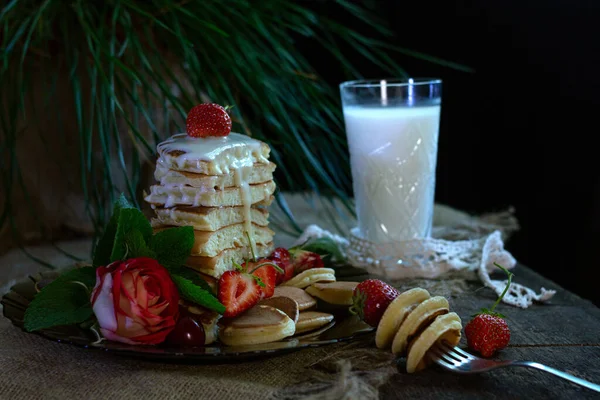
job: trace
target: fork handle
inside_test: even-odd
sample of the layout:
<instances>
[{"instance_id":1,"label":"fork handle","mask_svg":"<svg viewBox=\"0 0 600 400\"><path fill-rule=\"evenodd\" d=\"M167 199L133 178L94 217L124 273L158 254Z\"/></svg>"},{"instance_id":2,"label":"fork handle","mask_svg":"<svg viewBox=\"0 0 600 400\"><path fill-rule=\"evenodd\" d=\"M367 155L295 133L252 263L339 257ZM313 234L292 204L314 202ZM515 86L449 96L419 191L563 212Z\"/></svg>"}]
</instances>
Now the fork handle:
<instances>
[{"instance_id":1,"label":"fork handle","mask_svg":"<svg viewBox=\"0 0 600 400\"><path fill-rule=\"evenodd\" d=\"M582 386L600 393L600 385L592 383L588 381L545 365L536 362L524 361L515 361L506 365L515 366L519 366L528 367L541 370L547 372Z\"/></svg>"}]
</instances>

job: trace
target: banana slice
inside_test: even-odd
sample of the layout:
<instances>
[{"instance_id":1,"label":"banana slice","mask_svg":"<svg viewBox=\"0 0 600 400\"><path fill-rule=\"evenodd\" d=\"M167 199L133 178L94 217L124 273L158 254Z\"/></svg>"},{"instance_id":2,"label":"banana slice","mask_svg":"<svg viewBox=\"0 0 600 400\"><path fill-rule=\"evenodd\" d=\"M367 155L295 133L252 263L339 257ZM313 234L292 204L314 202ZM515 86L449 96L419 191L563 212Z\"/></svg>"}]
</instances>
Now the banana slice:
<instances>
[{"instance_id":1,"label":"banana slice","mask_svg":"<svg viewBox=\"0 0 600 400\"><path fill-rule=\"evenodd\" d=\"M413 288L402 293L392 301L384 313L378 325L376 332L376 344L378 348L383 349L390 347L393 339L404 320L412 309L425 300L431 297L427 290L420 288Z\"/></svg>"},{"instance_id":2,"label":"banana slice","mask_svg":"<svg viewBox=\"0 0 600 400\"><path fill-rule=\"evenodd\" d=\"M304 290L302 289L290 286L276 286L273 297L278 296L287 297L297 302L299 311L303 311L311 308L317 304L317 301Z\"/></svg>"},{"instance_id":3,"label":"banana slice","mask_svg":"<svg viewBox=\"0 0 600 400\"><path fill-rule=\"evenodd\" d=\"M323 283L321 282L313 284L305 289L307 293L328 303L336 305L352 305L352 299L354 290L358 284L358 282L335 281L337 282L333 282Z\"/></svg>"},{"instance_id":4,"label":"banana slice","mask_svg":"<svg viewBox=\"0 0 600 400\"><path fill-rule=\"evenodd\" d=\"M431 325L424 330L408 347L407 366L407 373L414 373L426 367L426 363L424 357L427 351L437 342L443 340L452 346L456 346L460 342L462 326L460 318L455 312L437 316Z\"/></svg>"},{"instance_id":5,"label":"banana slice","mask_svg":"<svg viewBox=\"0 0 600 400\"><path fill-rule=\"evenodd\" d=\"M449 304L445 297L437 296L428 299L419 304L414 310L409 313L401 324L394 338L392 345L392 352L397 355L403 353L406 349L409 338L421 331L435 319L439 315L448 313L449 309Z\"/></svg>"},{"instance_id":6,"label":"banana slice","mask_svg":"<svg viewBox=\"0 0 600 400\"><path fill-rule=\"evenodd\" d=\"M241 346L273 342L294 335L295 331L295 323L282 311L270 306L262 305L257 305L239 316L228 320L222 323L222 328L219 332L219 339L225 344L229 346Z\"/></svg>"},{"instance_id":7,"label":"banana slice","mask_svg":"<svg viewBox=\"0 0 600 400\"><path fill-rule=\"evenodd\" d=\"M283 283L281 286L290 286L298 288L303 289L315 283L320 282L331 282L335 281L335 270L328 268L312 268L314 269L309 269L302 272L291 279Z\"/></svg>"},{"instance_id":8,"label":"banana slice","mask_svg":"<svg viewBox=\"0 0 600 400\"><path fill-rule=\"evenodd\" d=\"M317 329L331 322L335 317L331 314L314 311L307 311L299 314L298 320L296 324L296 334L307 332Z\"/></svg>"}]
</instances>

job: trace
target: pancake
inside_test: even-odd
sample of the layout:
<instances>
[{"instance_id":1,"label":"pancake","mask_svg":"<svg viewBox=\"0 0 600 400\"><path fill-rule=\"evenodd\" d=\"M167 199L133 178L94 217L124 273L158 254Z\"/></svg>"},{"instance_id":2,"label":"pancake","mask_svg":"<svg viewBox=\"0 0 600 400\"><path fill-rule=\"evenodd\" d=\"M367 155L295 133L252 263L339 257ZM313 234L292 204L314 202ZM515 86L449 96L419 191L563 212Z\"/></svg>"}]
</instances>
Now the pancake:
<instances>
[{"instance_id":1,"label":"pancake","mask_svg":"<svg viewBox=\"0 0 600 400\"><path fill-rule=\"evenodd\" d=\"M180 226L192 226L195 230L206 231L215 231L227 226L245 222L245 216L244 207L237 207L187 207L157 208L154 210L156 214L156 218L152 219L153 226L165 225ZM268 226L269 213L266 209L254 207L250 209L250 220L255 224L261 226Z\"/></svg>"},{"instance_id":2,"label":"pancake","mask_svg":"<svg viewBox=\"0 0 600 400\"><path fill-rule=\"evenodd\" d=\"M296 323L299 317L299 310L298 303L294 300L288 297L279 296L272 297L260 300L258 304L261 305L267 305L278 309L282 311Z\"/></svg>"},{"instance_id":3,"label":"pancake","mask_svg":"<svg viewBox=\"0 0 600 400\"><path fill-rule=\"evenodd\" d=\"M352 305L353 303L352 299L354 290L358 284L358 282L336 281L338 282L330 282L326 283L322 282L316 283L306 288L305 291L309 294L328 303L336 305Z\"/></svg>"},{"instance_id":4,"label":"pancake","mask_svg":"<svg viewBox=\"0 0 600 400\"><path fill-rule=\"evenodd\" d=\"M425 300L412 310L400 326L394 338L392 345L392 352L395 354L403 354L411 337L415 336L433 321L439 315L447 314L449 310L449 303L443 296L436 296Z\"/></svg>"},{"instance_id":5,"label":"pancake","mask_svg":"<svg viewBox=\"0 0 600 400\"><path fill-rule=\"evenodd\" d=\"M249 245L244 224L237 224L228 226L213 232L207 231L194 231L195 240L190 255L194 256L215 257L224 250L239 247L248 247ZM252 236L257 245L271 243L273 240L274 233L271 229L253 224L253 232ZM161 225L153 228L156 233L169 227Z\"/></svg>"},{"instance_id":6,"label":"pancake","mask_svg":"<svg viewBox=\"0 0 600 400\"><path fill-rule=\"evenodd\" d=\"M335 281L335 273L333 269L327 268L314 268L303 271L299 274L295 276L291 279L281 284L283 286L292 286L298 288L303 289L315 283L320 282L331 282Z\"/></svg>"},{"instance_id":7,"label":"pancake","mask_svg":"<svg viewBox=\"0 0 600 400\"><path fill-rule=\"evenodd\" d=\"M456 346L460 342L462 326L460 317L454 312L438 316L435 320L409 344L406 364L407 372L412 373L419 371L426 367L425 355L428 350L439 341L445 341L451 346Z\"/></svg>"},{"instance_id":8,"label":"pancake","mask_svg":"<svg viewBox=\"0 0 600 400\"><path fill-rule=\"evenodd\" d=\"M273 307L264 305L257 305L237 317L228 319L222 319L221 328L219 331L219 338L225 345L232 346L240 346L273 342L294 335L296 327L294 321L287 316L284 312Z\"/></svg>"},{"instance_id":9,"label":"pancake","mask_svg":"<svg viewBox=\"0 0 600 400\"><path fill-rule=\"evenodd\" d=\"M274 296L279 296L288 297L298 303L299 311L303 311L309 309L313 307L317 304L316 300L302 289L289 286L280 286L275 287Z\"/></svg>"},{"instance_id":10,"label":"pancake","mask_svg":"<svg viewBox=\"0 0 600 400\"><path fill-rule=\"evenodd\" d=\"M299 334L317 329L333 321L334 317L332 314L325 313L316 311L305 311L300 313L296 326L295 334Z\"/></svg>"},{"instance_id":11,"label":"pancake","mask_svg":"<svg viewBox=\"0 0 600 400\"><path fill-rule=\"evenodd\" d=\"M237 247L224 250L216 256L212 257L196 256L192 256L188 257L185 263L186 266L210 277L218 279L225 272L234 269L233 262L240 264L246 259L251 258L250 249L246 247ZM264 257L270 254L274 248L273 242L264 244L257 244L257 257ZM209 285L212 284L207 278Z\"/></svg>"},{"instance_id":12,"label":"pancake","mask_svg":"<svg viewBox=\"0 0 600 400\"><path fill-rule=\"evenodd\" d=\"M210 175L217 175L229 173L232 168L262 163L267 164L270 153L270 147L263 142L242 134L232 132L228 136L222 137L193 138L184 133L175 135L157 145L158 156L157 165L168 169Z\"/></svg>"},{"instance_id":13,"label":"pancake","mask_svg":"<svg viewBox=\"0 0 600 400\"><path fill-rule=\"evenodd\" d=\"M221 190L208 189L204 191L188 186L170 186L154 185L150 187L150 193L145 197L145 201L153 205L162 206L168 208L179 205L199 207L211 207L244 206L244 194L242 188L238 187L232 187ZM249 185L248 198L250 204L258 203L266 200L274 193L276 186L272 180L264 183L254 184Z\"/></svg>"},{"instance_id":14,"label":"pancake","mask_svg":"<svg viewBox=\"0 0 600 400\"><path fill-rule=\"evenodd\" d=\"M236 171L231 171L230 173L221 175L207 175L169 169L157 164L154 176L157 181L164 186L189 186L206 190L210 189L219 190L225 188L237 186L235 177ZM275 163L269 162L269 164L259 163L254 164L248 174L246 182L250 184L264 183L273 180L273 173L276 168Z\"/></svg>"},{"instance_id":15,"label":"pancake","mask_svg":"<svg viewBox=\"0 0 600 400\"><path fill-rule=\"evenodd\" d=\"M383 349L390 347L395 336L402 323L409 313L413 309L419 304L430 297L429 291L421 288L414 288L401 293L395 298L385 311L377 327L376 336L376 344L378 348Z\"/></svg>"}]
</instances>

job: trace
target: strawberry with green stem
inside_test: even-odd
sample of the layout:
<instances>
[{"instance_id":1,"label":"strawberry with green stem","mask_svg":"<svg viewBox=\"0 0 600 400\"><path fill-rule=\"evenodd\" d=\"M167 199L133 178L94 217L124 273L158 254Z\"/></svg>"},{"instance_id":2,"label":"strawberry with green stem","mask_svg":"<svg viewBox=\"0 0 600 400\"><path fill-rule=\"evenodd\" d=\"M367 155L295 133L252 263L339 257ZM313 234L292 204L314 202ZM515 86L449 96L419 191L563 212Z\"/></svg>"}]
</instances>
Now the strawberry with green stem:
<instances>
[{"instance_id":1,"label":"strawberry with green stem","mask_svg":"<svg viewBox=\"0 0 600 400\"><path fill-rule=\"evenodd\" d=\"M502 300L509 289L512 281L513 274L503 267L496 263L493 264L509 275L506 287L490 309L482 309L480 313L474 315L473 319L465 326L465 334L469 348L479 353L484 357L490 357L497 351L505 348L509 343L511 334L504 315L494 311L496 307Z\"/></svg>"}]
</instances>

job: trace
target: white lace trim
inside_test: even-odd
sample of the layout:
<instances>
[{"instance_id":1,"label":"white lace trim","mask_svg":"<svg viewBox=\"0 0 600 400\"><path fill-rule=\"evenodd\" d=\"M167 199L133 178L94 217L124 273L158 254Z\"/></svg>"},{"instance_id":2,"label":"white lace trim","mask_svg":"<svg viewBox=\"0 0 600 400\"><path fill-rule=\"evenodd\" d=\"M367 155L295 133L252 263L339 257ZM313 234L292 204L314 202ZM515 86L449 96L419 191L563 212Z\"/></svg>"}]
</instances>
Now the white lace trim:
<instances>
[{"instance_id":1,"label":"white lace trim","mask_svg":"<svg viewBox=\"0 0 600 400\"><path fill-rule=\"evenodd\" d=\"M329 237L337 243L351 265L363 268L374 274L392 280L411 278L451 278L480 279L485 285L500 295L506 285L506 281L492 280L488 274L499 269L493 264L497 263L510 270L516 266L516 260L504 247L503 235L507 236L518 229L518 224L513 215L513 209L501 213L487 214L477 218L445 206L437 205L432 238L420 239L384 245L377 245L361 239L356 229L352 230L348 239L332 233L313 224L307 227L295 244L300 244L311 238ZM518 283L513 283L503 299L504 303L523 308L529 307L534 301L543 302L549 300L557 291L541 288L540 294Z\"/></svg>"},{"instance_id":2,"label":"white lace trim","mask_svg":"<svg viewBox=\"0 0 600 400\"><path fill-rule=\"evenodd\" d=\"M478 269L478 276L485 286L495 291L499 297L504 290L508 281L492 280L489 275L492 270L497 269L494 263L507 267L508 263L502 261L503 253L498 253L497 243L488 240L484 246L480 265ZM527 308L534 303L532 301L544 302L553 297L556 291L552 290L547 290L542 287L540 295L536 293L532 289L517 283L512 282L502 301L507 304L522 308Z\"/></svg>"}]
</instances>

